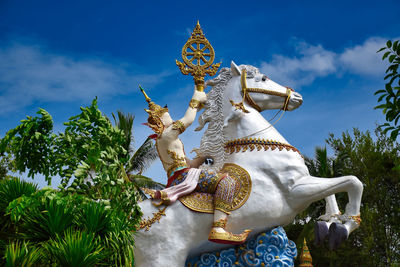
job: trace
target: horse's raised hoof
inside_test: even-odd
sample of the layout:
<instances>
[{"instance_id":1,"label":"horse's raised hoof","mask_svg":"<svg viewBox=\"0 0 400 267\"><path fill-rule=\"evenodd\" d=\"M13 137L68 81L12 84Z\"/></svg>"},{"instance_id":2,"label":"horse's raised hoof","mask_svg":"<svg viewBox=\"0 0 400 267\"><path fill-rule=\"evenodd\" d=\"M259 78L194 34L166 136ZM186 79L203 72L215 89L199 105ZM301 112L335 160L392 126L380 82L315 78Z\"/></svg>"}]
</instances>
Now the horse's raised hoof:
<instances>
[{"instance_id":1,"label":"horse's raised hoof","mask_svg":"<svg viewBox=\"0 0 400 267\"><path fill-rule=\"evenodd\" d=\"M341 244L348 238L348 232L345 226L339 223L332 223L329 228L329 246L330 250L334 250L338 249Z\"/></svg>"},{"instance_id":2,"label":"horse's raised hoof","mask_svg":"<svg viewBox=\"0 0 400 267\"><path fill-rule=\"evenodd\" d=\"M317 221L314 226L314 232L315 240L314 242L316 246L321 246L328 235L329 231L328 226L327 228L327 223L322 221Z\"/></svg>"}]
</instances>

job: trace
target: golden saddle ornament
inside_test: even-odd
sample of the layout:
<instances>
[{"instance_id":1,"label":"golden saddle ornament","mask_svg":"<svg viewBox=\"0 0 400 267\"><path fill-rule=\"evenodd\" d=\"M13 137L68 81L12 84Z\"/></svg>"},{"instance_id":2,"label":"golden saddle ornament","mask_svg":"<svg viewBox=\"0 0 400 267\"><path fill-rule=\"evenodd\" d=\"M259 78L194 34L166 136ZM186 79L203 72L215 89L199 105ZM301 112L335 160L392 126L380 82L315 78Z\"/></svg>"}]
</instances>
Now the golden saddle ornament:
<instances>
[{"instance_id":1,"label":"golden saddle ornament","mask_svg":"<svg viewBox=\"0 0 400 267\"><path fill-rule=\"evenodd\" d=\"M237 209L241 207L246 202L250 195L252 186L251 179L249 173L243 168L238 165L231 163L225 163L223 167L219 173L226 173L232 178L236 181L238 189L235 193L232 204L227 207L225 207L227 210L232 211ZM214 195L209 193L204 193L195 191L190 194L179 198L180 202L185 206L190 209L194 211L206 213L214 213Z\"/></svg>"}]
</instances>

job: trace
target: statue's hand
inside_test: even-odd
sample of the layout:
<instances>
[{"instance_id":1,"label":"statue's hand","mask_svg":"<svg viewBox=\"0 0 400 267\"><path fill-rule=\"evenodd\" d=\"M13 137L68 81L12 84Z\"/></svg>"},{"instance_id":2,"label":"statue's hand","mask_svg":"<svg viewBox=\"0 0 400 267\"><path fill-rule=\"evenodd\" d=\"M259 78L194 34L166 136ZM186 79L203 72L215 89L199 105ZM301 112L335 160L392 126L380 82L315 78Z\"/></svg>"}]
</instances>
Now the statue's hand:
<instances>
[{"instance_id":1,"label":"statue's hand","mask_svg":"<svg viewBox=\"0 0 400 267\"><path fill-rule=\"evenodd\" d=\"M197 89L194 93L192 100L193 99L194 99L198 101L203 104L207 101L207 96L205 92L203 91L197 91Z\"/></svg>"}]
</instances>

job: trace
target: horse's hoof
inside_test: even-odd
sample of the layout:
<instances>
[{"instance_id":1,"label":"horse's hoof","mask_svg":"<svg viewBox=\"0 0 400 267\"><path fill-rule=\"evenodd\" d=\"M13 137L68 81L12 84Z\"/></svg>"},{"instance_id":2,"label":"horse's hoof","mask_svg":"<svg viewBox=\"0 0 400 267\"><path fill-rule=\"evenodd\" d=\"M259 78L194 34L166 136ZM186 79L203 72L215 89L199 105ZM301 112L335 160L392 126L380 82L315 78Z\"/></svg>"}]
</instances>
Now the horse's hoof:
<instances>
[{"instance_id":1,"label":"horse's hoof","mask_svg":"<svg viewBox=\"0 0 400 267\"><path fill-rule=\"evenodd\" d=\"M328 235L329 231L328 226L327 228L327 223L322 221L319 221L315 223L314 227L314 231L315 241L314 241L316 246L321 246Z\"/></svg>"},{"instance_id":2,"label":"horse's hoof","mask_svg":"<svg viewBox=\"0 0 400 267\"><path fill-rule=\"evenodd\" d=\"M330 250L334 250L338 249L341 244L348 238L348 232L345 226L339 223L332 223L329 228L329 246Z\"/></svg>"}]
</instances>

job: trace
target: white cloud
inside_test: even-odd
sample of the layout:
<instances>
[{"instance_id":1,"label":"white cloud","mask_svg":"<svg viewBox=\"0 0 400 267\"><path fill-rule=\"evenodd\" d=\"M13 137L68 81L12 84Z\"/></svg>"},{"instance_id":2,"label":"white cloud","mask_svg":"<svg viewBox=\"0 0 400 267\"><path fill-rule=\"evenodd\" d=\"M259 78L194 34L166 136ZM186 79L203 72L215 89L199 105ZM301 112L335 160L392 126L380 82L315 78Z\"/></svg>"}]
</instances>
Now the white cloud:
<instances>
[{"instance_id":1,"label":"white cloud","mask_svg":"<svg viewBox=\"0 0 400 267\"><path fill-rule=\"evenodd\" d=\"M297 44L296 50L300 56L292 58L281 55L273 55L271 62L263 62L261 65L261 71L267 75L273 80L295 88L312 83L316 77L323 77L336 71L335 62L335 53L325 50L321 45L315 46L310 45L304 42L302 42Z\"/></svg>"},{"instance_id":2,"label":"white cloud","mask_svg":"<svg viewBox=\"0 0 400 267\"><path fill-rule=\"evenodd\" d=\"M336 52L328 50L320 45L312 45L305 42L298 42L295 47L296 49L296 57L290 57L283 55L273 55L269 62L262 62L260 70L271 78L279 83L298 89L302 86L311 84L317 77L324 77L331 74L340 74L344 72L365 76L370 76L381 77L388 65L381 61L381 54L377 54L376 51L385 45L386 39L378 37L371 37L362 44L345 48L342 52Z\"/></svg>"},{"instance_id":3,"label":"white cloud","mask_svg":"<svg viewBox=\"0 0 400 267\"><path fill-rule=\"evenodd\" d=\"M353 47L347 48L339 56L338 60L340 65L345 69L353 73L364 75L380 76L381 77L388 65L381 61L382 53L376 53L381 47L385 46L387 39L382 38L378 37L373 37L368 39L361 45L357 45Z\"/></svg>"},{"instance_id":4,"label":"white cloud","mask_svg":"<svg viewBox=\"0 0 400 267\"><path fill-rule=\"evenodd\" d=\"M38 45L30 45L14 43L0 45L0 105L3 112L15 110L29 105L35 101L53 102L62 101L91 100L94 96L105 97L130 92L137 89L137 85L139 82L146 86L153 86L170 74L165 72L157 74L142 74L132 71L132 66L118 62L107 63L99 59L78 58L66 55L53 53Z\"/></svg>"}]
</instances>

